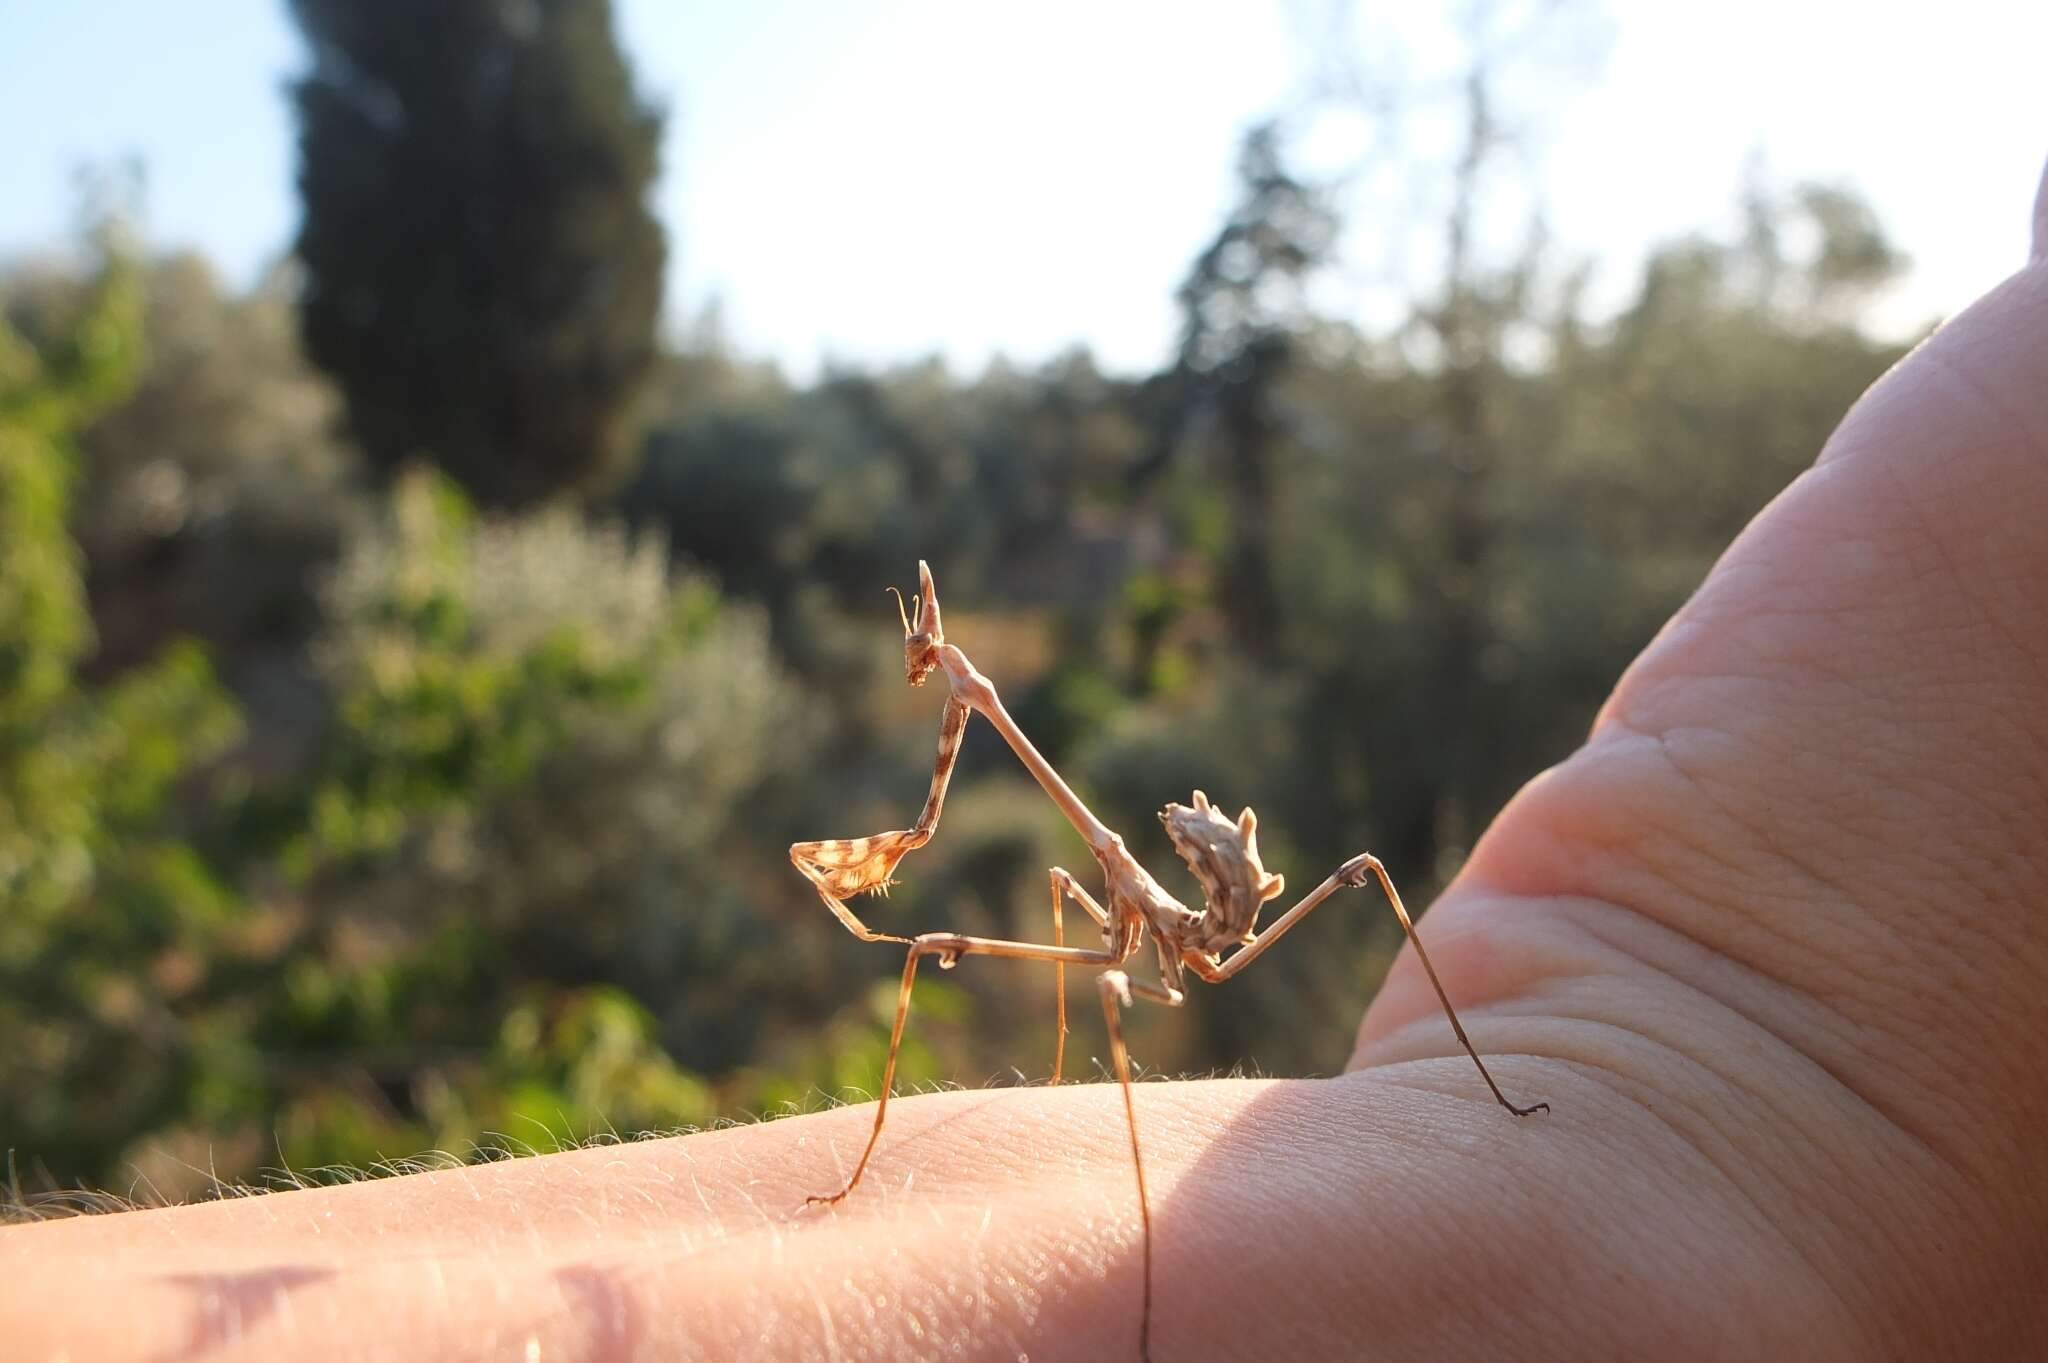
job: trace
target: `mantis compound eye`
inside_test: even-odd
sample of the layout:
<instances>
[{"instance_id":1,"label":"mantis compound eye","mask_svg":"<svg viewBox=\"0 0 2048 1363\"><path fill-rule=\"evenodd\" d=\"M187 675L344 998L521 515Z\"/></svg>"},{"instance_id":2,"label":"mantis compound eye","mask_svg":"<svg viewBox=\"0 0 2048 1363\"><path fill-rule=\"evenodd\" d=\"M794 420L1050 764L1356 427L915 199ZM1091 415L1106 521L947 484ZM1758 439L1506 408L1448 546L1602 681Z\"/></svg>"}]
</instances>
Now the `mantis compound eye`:
<instances>
[{"instance_id":1,"label":"mantis compound eye","mask_svg":"<svg viewBox=\"0 0 2048 1363\"><path fill-rule=\"evenodd\" d=\"M905 637L906 679L911 686L920 686L939 665L939 650L944 641L936 590L928 564L920 559L919 566L920 590L906 607L901 593L893 587L889 589L896 597Z\"/></svg>"},{"instance_id":2,"label":"mantis compound eye","mask_svg":"<svg viewBox=\"0 0 2048 1363\"><path fill-rule=\"evenodd\" d=\"M906 607L902 594L892 586L888 591L896 597L905 638L906 679L912 687L921 686L931 672L938 667L937 649L939 640L934 631L925 627L926 597L912 597L910 606Z\"/></svg>"},{"instance_id":3,"label":"mantis compound eye","mask_svg":"<svg viewBox=\"0 0 2048 1363\"><path fill-rule=\"evenodd\" d=\"M939 666L937 643L929 634L920 633L907 636L905 643L906 679L911 686L921 686L927 677Z\"/></svg>"}]
</instances>

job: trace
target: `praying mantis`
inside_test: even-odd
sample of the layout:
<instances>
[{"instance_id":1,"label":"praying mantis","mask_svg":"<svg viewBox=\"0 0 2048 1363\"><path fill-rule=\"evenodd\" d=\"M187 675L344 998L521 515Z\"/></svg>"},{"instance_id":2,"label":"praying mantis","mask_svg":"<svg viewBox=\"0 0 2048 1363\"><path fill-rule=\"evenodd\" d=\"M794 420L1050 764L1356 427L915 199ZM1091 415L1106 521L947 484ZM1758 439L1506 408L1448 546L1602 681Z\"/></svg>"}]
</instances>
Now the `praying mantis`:
<instances>
[{"instance_id":1,"label":"praying mantis","mask_svg":"<svg viewBox=\"0 0 2048 1363\"><path fill-rule=\"evenodd\" d=\"M1067 1029L1065 975L1067 966L1099 967L1098 986L1130 1140L1142 1232L1143 1284L1139 1353L1148 1360L1152 1295L1153 1233L1121 1011L1140 998L1177 1008L1185 1002L1185 971L1218 985L1242 971L1336 890L1378 884L1390 903L1458 1038L1500 1106L1519 1118L1548 1110L1547 1102L1518 1107L1505 1096L1474 1048L1383 864L1370 853L1352 857L1261 932L1256 922L1264 904L1283 893L1284 877L1265 871L1256 845L1256 817L1248 806L1232 821L1197 789L1190 805L1168 803L1159 814L1169 839L1203 889L1205 908L1191 910L1168 893L1127 849L1124 840L1093 814L1011 718L992 684L944 634L939 600L929 565L919 561L919 591L908 610L893 587L903 627L906 679L915 688L938 670L949 684L929 794L914 827L867 837L795 843L788 855L840 922L859 939L908 947L873 1127L852 1174L837 1192L809 1197L806 1205L836 1205L858 1186L882 1134L918 964L929 955L947 970L970 954L1048 962L1055 967L1057 1037L1051 1083L1061 1082ZM1053 945L935 932L908 938L869 929L846 902L857 894L886 892L901 859L933 838L968 720L977 713L993 726L1087 844L1103 873L1106 903L1098 903L1069 871L1056 866L1049 870ZM1068 947L1063 939L1066 902L1077 904L1102 932L1100 948ZM1156 948L1159 982L1134 980L1122 969L1149 938Z\"/></svg>"}]
</instances>

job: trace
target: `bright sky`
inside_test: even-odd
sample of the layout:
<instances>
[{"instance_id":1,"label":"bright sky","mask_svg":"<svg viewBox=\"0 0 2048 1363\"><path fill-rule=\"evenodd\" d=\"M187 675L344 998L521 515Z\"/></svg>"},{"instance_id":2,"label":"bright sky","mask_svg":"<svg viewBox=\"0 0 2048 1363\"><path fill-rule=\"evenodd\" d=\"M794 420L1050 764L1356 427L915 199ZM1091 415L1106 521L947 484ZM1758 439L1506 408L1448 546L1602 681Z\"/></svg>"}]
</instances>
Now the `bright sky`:
<instances>
[{"instance_id":1,"label":"bright sky","mask_svg":"<svg viewBox=\"0 0 2048 1363\"><path fill-rule=\"evenodd\" d=\"M682 319L715 297L734 345L807 374L824 357L869 364L941 354L969 369L998 352L1028 363L1083 342L1114 369L1149 369L1170 352L1173 287L1225 208L1239 130L1284 103L1331 45L1317 3L1052 0L1000 7L931 0L870 0L859 7L777 0L725 6L618 0L623 32L643 87L673 110L657 207L672 234L671 315ZM1899 329L1957 310L2024 259L2029 205L2048 145L2048 5L1950 0L1938 7L1729 0L1712 8L1616 1L1604 24L1604 59L1545 87L1528 164L1558 245L1598 261L1610 297L1624 287L1647 242L1728 222L1745 161L1759 153L1774 178L1844 181L1867 195L1916 268L1884 314ZM295 225L292 128L282 86L303 60L282 0L7 0L0 24L0 257L60 242L72 219L74 167L135 153L148 167L147 230L157 244L199 246L244 282L287 247ZM1383 177L1350 199L1351 306L1362 310L1404 259L1389 247L1422 211ZM1382 28L1355 25L1386 70L1428 69L1431 34ZM1358 159L1367 141L1326 125L1323 158Z\"/></svg>"}]
</instances>

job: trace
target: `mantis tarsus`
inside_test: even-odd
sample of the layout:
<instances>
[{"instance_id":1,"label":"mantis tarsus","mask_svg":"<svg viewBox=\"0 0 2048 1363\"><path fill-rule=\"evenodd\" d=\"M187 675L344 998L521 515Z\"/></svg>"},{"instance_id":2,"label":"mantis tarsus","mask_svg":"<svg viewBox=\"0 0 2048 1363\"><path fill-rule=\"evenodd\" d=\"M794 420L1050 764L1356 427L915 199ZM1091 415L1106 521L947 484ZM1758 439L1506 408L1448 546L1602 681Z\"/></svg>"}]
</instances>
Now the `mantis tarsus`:
<instances>
[{"instance_id":1,"label":"mantis tarsus","mask_svg":"<svg viewBox=\"0 0 2048 1363\"><path fill-rule=\"evenodd\" d=\"M1098 983L1130 1137L1141 1219L1144 1278L1139 1355L1149 1357L1153 1251L1151 1221L1120 1010L1139 996L1177 1008L1184 1002L1185 970L1213 985L1237 975L1335 890L1378 883L1393 908L1461 1043L1499 1104L1517 1117L1549 1110L1546 1102L1520 1108L1507 1099L1474 1049L1382 863L1369 853L1350 859L1261 932L1256 925L1263 904L1283 891L1283 877L1265 872L1256 845L1256 817L1248 807L1233 822L1196 790L1191 807L1169 802L1159 814L1170 840L1204 890L1205 908L1192 911L1167 893L1126 849L1124 841L1093 814L1012 720L993 686L943 634L939 603L929 566L919 561L920 591L907 611L898 593L907 679L915 687L939 670L950 684L928 798L914 828L867 837L796 843L789 855L840 921L859 938L908 947L874 1124L854 1171L840 1191L807 1199L810 1204L836 1204L858 1185L881 1136L919 960L934 955L945 969L971 953L1041 961L1055 965L1057 1033L1052 1083L1061 1081L1066 1033L1065 970L1068 965L1102 967ZM1067 870L1050 869L1053 946L938 932L907 938L870 930L845 902L856 894L886 891L899 861L933 837L970 713L979 713L995 728L1089 846L1104 874L1106 904L1098 904ZM1064 904L1079 904L1102 932L1100 949L1064 945ZM1134 981L1121 970L1150 935L1156 949L1160 982Z\"/></svg>"}]
</instances>

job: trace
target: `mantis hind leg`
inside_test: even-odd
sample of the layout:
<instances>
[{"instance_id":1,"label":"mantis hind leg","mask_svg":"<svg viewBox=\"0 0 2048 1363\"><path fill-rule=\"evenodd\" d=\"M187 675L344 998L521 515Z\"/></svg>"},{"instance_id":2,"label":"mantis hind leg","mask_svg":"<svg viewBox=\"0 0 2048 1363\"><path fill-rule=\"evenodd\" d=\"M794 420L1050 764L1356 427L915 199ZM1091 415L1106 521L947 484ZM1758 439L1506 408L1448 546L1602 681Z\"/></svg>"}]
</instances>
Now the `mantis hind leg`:
<instances>
[{"instance_id":1,"label":"mantis hind leg","mask_svg":"<svg viewBox=\"0 0 2048 1363\"><path fill-rule=\"evenodd\" d=\"M1112 1057L1124 1104L1136 1178L1141 1226L1143 1282L1139 1347L1140 1359L1149 1361L1149 1331L1151 1311L1153 1267L1153 1236L1127 1051L1121 1024L1121 1008L1130 1006L1135 995L1178 1008L1186 996L1178 989L1132 981L1120 970L1105 971L1098 980L1111 1047Z\"/></svg>"},{"instance_id":2,"label":"mantis hind leg","mask_svg":"<svg viewBox=\"0 0 2048 1363\"><path fill-rule=\"evenodd\" d=\"M1363 888L1377 881L1422 966L1460 1045L1472 1060L1499 1106L1519 1118L1550 1111L1547 1101L1518 1106L1505 1095L1471 1041L1387 871L1379 858L1366 852L1348 860L1292 908L1255 935L1240 950L1218 966L1191 955L1187 964L1209 983L1222 983L1246 968L1298 922L1339 888Z\"/></svg>"}]
</instances>

